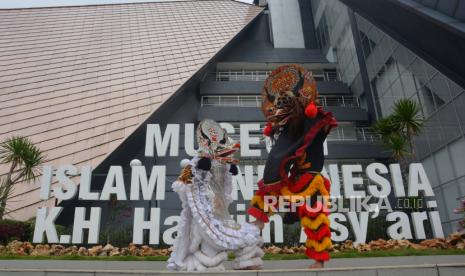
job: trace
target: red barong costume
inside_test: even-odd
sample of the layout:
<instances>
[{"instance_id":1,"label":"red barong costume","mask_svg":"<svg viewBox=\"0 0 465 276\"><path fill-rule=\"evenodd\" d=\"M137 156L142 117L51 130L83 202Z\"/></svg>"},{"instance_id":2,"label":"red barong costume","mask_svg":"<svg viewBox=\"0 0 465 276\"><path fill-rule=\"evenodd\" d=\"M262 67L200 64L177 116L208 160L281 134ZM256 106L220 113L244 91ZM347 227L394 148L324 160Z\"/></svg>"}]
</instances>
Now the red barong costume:
<instances>
[{"instance_id":1,"label":"red barong costume","mask_svg":"<svg viewBox=\"0 0 465 276\"><path fill-rule=\"evenodd\" d=\"M306 255L310 258L320 262L330 260L328 250L332 246L327 207L325 203L317 200L318 195L326 199L330 194L330 181L320 174L323 167L324 159L323 144L332 127L336 127L336 121L332 114L317 107L317 94L316 82L309 71L297 65L286 65L278 68L272 72L265 82L262 92L263 101L262 111L268 121L263 133L274 141L266 163L263 179L258 183L259 189L251 201L248 214L264 222L269 222L268 217L273 214L271 210L265 211L265 196L285 196L293 201L303 197L310 199L311 208L305 203L293 213L285 213L284 223L292 223L299 220L307 236L306 245Z\"/></svg>"}]
</instances>

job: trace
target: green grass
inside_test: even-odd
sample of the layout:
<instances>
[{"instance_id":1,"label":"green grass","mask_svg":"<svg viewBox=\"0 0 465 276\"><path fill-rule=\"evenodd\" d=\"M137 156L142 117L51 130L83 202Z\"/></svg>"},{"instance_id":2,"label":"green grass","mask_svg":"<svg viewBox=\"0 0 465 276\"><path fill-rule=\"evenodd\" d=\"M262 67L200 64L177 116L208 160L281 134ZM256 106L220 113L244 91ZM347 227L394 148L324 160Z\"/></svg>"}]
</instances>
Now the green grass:
<instances>
[{"instance_id":1,"label":"green grass","mask_svg":"<svg viewBox=\"0 0 465 276\"><path fill-rule=\"evenodd\" d=\"M352 251L333 253L331 254L332 258L350 258L371 257L381 257L404 256L420 256L443 255L465 255L465 249L435 249L421 250L417 250L410 248L406 248L408 249L390 250L384 251L378 250L367 252L362 252Z\"/></svg>"},{"instance_id":2,"label":"green grass","mask_svg":"<svg viewBox=\"0 0 465 276\"><path fill-rule=\"evenodd\" d=\"M165 256L148 256L144 257L134 256L110 256L112 257L106 256L29 256L7 255L0 255L0 260L75 260L98 261L167 261L169 257Z\"/></svg>"},{"instance_id":3,"label":"green grass","mask_svg":"<svg viewBox=\"0 0 465 276\"><path fill-rule=\"evenodd\" d=\"M404 249L384 251L377 251L363 252L351 251L334 253L330 254L332 258L354 258L377 257L404 256L420 256L443 255L465 255L465 250L455 249L419 250L409 249ZM116 256L110 257L100 256L96 257L84 256L28 256L6 255L0 255L0 259L7 260L76 260L99 261L165 261L169 258L166 256L150 256L146 257L130 256ZM266 254L263 260L289 260L308 259L304 254Z\"/></svg>"}]
</instances>

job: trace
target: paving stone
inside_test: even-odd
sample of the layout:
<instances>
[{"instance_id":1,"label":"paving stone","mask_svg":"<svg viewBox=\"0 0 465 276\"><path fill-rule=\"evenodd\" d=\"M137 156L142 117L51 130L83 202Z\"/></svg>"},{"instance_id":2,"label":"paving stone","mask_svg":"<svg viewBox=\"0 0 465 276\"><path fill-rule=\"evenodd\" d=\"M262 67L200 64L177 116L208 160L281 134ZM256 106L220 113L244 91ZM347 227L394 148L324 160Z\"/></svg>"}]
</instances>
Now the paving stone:
<instances>
[{"instance_id":1,"label":"paving stone","mask_svg":"<svg viewBox=\"0 0 465 276\"><path fill-rule=\"evenodd\" d=\"M465 275L465 267L461 266L463 267L440 267L438 268L439 274L439 276L461 276ZM465 259L465 255L464 258ZM465 262L465 260L463 261Z\"/></svg>"},{"instance_id":2,"label":"paving stone","mask_svg":"<svg viewBox=\"0 0 465 276\"><path fill-rule=\"evenodd\" d=\"M317 276L317 272L310 272L307 270L304 270L300 271L278 271L274 272L266 271L258 272L258 276Z\"/></svg>"},{"instance_id":3,"label":"paving stone","mask_svg":"<svg viewBox=\"0 0 465 276\"><path fill-rule=\"evenodd\" d=\"M1 270L0 273L1 276L46 276L46 273L42 271L26 271L28 272L22 271L9 271Z\"/></svg>"},{"instance_id":4,"label":"paving stone","mask_svg":"<svg viewBox=\"0 0 465 276\"><path fill-rule=\"evenodd\" d=\"M417 267L413 268L405 268L399 267L401 268L389 269L378 269L378 276L402 275L415 276L438 276L438 275L436 267L426 268L421 268ZM462 274L462 276L465 275L465 274ZM448 275L446 276L450 276L452 275Z\"/></svg>"},{"instance_id":5,"label":"paving stone","mask_svg":"<svg viewBox=\"0 0 465 276\"><path fill-rule=\"evenodd\" d=\"M342 270L324 271L318 271L317 274L319 276L377 276L377 273L375 269L366 269L362 270L358 269L350 269L346 270L340 269Z\"/></svg>"}]
</instances>

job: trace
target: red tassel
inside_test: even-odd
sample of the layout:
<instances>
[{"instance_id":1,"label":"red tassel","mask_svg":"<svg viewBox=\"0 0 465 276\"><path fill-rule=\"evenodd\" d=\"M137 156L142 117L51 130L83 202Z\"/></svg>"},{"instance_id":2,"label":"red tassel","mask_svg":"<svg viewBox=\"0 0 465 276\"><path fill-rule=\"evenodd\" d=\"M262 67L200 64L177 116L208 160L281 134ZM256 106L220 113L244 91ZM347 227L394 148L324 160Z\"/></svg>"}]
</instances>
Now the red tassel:
<instances>
[{"instance_id":1,"label":"red tassel","mask_svg":"<svg viewBox=\"0 0 465 276\"><path fill-rule=\"evenodd\" d=\"M307 117L312 119L316 117L318 112L318 109L314 102L310 102L307 106L305 110L305 114Z\"/></svg>"},{"instance_id":2,"label":"red tassel","mask_svg":"<svg viewBox=\"0 0 465 276\"><path fill-rule=\"evenodd\" d=\"M248 214L253 217L266 223L269 222L269 219L267 215L261 210L255 207L250 207L247 211Z\"/></svg>"},{"instance_id":3,"label":"red tassel","mask_svg":"<svg viewBox=\"0 0 465 276\"><path fill-rule=\"evenodd\" d=\"M322 262L326 262L330 260L330 256L328 251L317 252L310 248L307 248L305 254L310 258L314 260Z\"/></svg>"},{"instance_id":4,"label":"red tassel","mask_svg":"<svg viewBox=\"0 0 465 276\"><path fill-rule=\"evenodd\" d=\"M273 133L273 129L271 123L268 123L265 127L263 131L263 134L266 136L271 137Z\"/></svg>"}]
</instances>

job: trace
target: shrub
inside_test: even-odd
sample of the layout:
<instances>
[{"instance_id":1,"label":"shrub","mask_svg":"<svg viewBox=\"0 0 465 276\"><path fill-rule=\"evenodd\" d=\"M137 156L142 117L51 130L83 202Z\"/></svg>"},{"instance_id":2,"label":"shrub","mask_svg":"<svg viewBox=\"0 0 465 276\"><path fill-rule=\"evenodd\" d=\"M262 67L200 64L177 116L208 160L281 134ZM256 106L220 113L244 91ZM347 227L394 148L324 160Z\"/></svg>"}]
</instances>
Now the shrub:
<instances>
[{"instance_id":1,"label":"shrub","mask_svg":"<svg viewBox=\"0 0 465 276\"><path fill-rule=\"evenodd\" d=\"M6 244L10 241L14 239L20 240L24 241L32 238L33 227L31 227L31 222L26 222L10 220L5 219L0 221L0 241L2 244Z\"/></svg>"},{"instance_id":2,"label":"shrub","mask_svg":"<svg viewBox=\"0 0 465 276\"><path fill-rule=\"evenodd\" d=\"M4 219L6 220L0 220L0 243L5 244L13 240L27 241L32 242L34 232L35 222L34 220L23 221L19 221ZM65 234L70 234L70 229L64 226L60 225L55 225L58 236Z\"/></svg>"}]
</instances>

